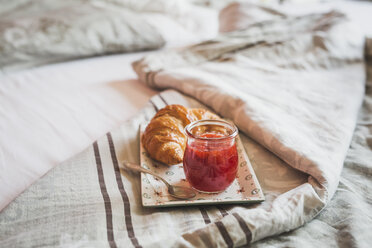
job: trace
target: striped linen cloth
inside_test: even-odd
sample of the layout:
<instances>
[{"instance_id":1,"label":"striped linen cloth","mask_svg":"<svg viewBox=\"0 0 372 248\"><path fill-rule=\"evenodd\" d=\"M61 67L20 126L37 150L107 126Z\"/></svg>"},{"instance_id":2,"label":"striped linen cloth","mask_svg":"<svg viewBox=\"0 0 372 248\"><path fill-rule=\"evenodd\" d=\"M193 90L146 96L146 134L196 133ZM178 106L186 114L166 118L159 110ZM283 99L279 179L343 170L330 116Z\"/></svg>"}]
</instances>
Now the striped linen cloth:
<instances>
[{"instance_id":1,"label":"striped linen cloth","mask_svg":"<svg viewBox=\"0 0 372 248\"><path fill-rule=\"evenodd\" d=\"M284 18L280 21L260 23L260 29L254 28L219 37L217 40L190 47L183 52L163 52L153 57L147 57L133 65L142 82L158 88L173 88L179 91L167 90L152 98L148 104L137 116L114 131L110 132L80 154L57 167L33 185L0 213L0 247L60 246L65 247L231 247L249 244L265 247L276 244L274 240L261 239L292 230L305 224L321 213L336 191L342 167L352 136L364 91L364 72L361 48L362 43L339 26L343 21L342 15L332 12L324 14L305 16L301 18ZM242 132L241 138L267 199L261 204L148 209L141 206L140 176L119 170L120 161L125 160L139 163L139 125L147 121L161 108L169 104L180 104L191 107L210 107L224 117L233 119ZM317 231L313 239L306 234L301 243L291 242L289 246L304 245L310 246L331 233L329 226L314 221L300 229L309 230L314 222ZM294 239L301 236L301 232L294 232ZM283 64L287 56L293 59ZM198 101L179 92L194 96ZM363 240L369 240L363 231Z\"/></svg>"},{"instance_id":2,"label":"striped linen cloth","mask_svg":"<svg viewBox=\"0 0 372 248\"><path fill-rule=\"evenodd\" d=\"M191 107L204 107L193 99L186 97L175 91L166 91L152 98L146 108L134 119L122 125L119 129L110 132L80 154L58 166L38 181L0 213L0 247L38 247L42 246L83 247L154 247L192 246L192 244L182 238L182 234L189 235L195 230L207 227L213 233L209 234L200 230L200 235L205 239L207 246L225 246L242 245L251 241L252 237L248 225L239 213L239 209L245 209L245 206L228 207L224 206L208 206L154 209L141 207L140 176L119 169L119 161L126 160L139 163L139 125L152 118L157 110L169 104L180 104ZM242 141L247 143L247 138L242 135ZM220 221L224 216L225 222Z\"/></svg>"}]
</instances>

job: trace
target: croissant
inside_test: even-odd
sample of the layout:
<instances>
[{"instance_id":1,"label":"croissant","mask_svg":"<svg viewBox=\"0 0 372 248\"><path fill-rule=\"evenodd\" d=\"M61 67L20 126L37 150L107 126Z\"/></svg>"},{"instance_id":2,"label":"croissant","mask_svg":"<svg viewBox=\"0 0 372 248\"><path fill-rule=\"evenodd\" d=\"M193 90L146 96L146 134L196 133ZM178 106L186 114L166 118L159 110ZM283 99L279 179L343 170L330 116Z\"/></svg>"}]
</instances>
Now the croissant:
<instances>
[{"instance_id":1,"label":"croissant","mask_svg":"<svg viewBox=\"0 0 372 248\"><path fill-rule=\"evenodd\" d=\"M142 137L142 142L150 157L165 164L170 165L181 163L183 159L187 138L184 132L185 126L194 121L204 119L219 119L218 116L204 109L189 108L179 105L169 105L157 112L148 125L145 130Z\"/></svg>"}]
</instances>

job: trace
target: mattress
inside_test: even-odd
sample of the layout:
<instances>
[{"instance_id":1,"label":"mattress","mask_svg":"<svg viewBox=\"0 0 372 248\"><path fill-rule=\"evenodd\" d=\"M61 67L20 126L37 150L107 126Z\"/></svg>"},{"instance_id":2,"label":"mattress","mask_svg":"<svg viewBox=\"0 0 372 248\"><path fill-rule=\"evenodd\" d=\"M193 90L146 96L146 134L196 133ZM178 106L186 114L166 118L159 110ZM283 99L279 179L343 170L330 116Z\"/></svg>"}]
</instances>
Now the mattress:
<instances>
[{"instance_id":1,"label":"mattress","mask_svg":"<svg viewBox=\"0 0 372 248\"><path fill-rule=\"evenodd\" d=\"M156 91L145 86L138 81L130 65L132 61L141 57L146 53L140 53L108 56L52 65L5 75L0 78L1 120L0 131L0 189L0 210L32 183L56 165L78 153L108 131L136 114Z\"/></svg>"}]
</instances>

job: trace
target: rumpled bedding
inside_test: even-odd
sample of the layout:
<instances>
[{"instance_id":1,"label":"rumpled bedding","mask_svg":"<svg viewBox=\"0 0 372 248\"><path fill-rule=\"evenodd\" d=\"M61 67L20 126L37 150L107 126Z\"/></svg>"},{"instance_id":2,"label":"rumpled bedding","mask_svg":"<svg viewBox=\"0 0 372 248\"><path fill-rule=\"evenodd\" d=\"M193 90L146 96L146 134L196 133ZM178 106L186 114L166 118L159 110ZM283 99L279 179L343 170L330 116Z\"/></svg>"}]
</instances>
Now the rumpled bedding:
<instances>
[{"instance_id":1,"label":"rumpled bedding","mask_svg":"<svg viewBox=\"0 0 372 248\"><path fill-rule=\"evenodd\" d=\"M361 110L359 112L358 119L351 143L346 156L338 187L334 195L322 212L311 221L300 228L280 235L264 239L253 244L251 247L360 247L370 247L372 235L370 231L372 224L372 168L371 164L372 158L372 40L368 38L366 46L366 67L367 71L366 92Z\"/></svg>"},{"instance_id":2,"label":"rumpled bedding","mask_svg":"<svg viewBox=\"0 0 372 248\"><path fill-rule=\"evenodd\" d=\"M139 51L162 48L165 44L172 46L183 45L214 37L218 30L218 22L217 11L199 6L187 1L148 0L144 1L120 0L50 0L30 1L26 0L7 1L1 0L0 5L0 71L7 72L52 63L87 57L118 53Z\"/></svg>"},{"instance_id":3,"label":"rumpled bedding","mask_svg":"<svg viewBox=\"0 0 372 248\"><path fill-rule=\"evenodd\" d=\"M212 40L178 51L166 51L146 57L133 65L140 79L149 86L162 89L173 88L154 97L145 109L135 118L103 137L82 153L57 167L9 205L0 215L0 245L8 247L49 246L133 247L226 247L241 246L251 242L253 247L312 247L317 246L368 247L371 237L371 167L372 109L370 76L365 96L365 75L363 51L364 39L349 26L344 16L337 11L303 16L283 15L250 25L247 29L222 35ZM233 119L242 132L242 140L266 196L266 201L261 204L160 209L146 209L141 206L139 177L119 170L119 162L124 159L139 162L138 125L150 119L157 109L169 104L209 107L224 117ZM371 40L366 41L367 58L372 55ZM372 67L367 63L369 76ZM198 102L182 94L193 96Z\"/></svg>"},{"instance_id":4,"label":"rumpled bedding","mask_svg":"<svg viewBox=\"0 0 372 248\"><path fill-rule=\"evenodd\" d=\"M132 65L142 81L152 87L163 89L172 88L194 97L223 116L234 120L239 129L274 154L289 166L308 175L306 181L288 191L266 201L267 206L254 208L240 213L248 226L254 241L302 226L320 213L335 193L339 181L342 168L356 123L358 113L364 93L365 75L363 61L363 36L354 32L341 13L333 11L327 13L302 16L287 16L259 22L251 25L246 29L225 34L214 39L177 52L170 51L148 56ZM197 246L208 246L205 239L213 240L214 234L209 226L188 234L185 239ZM280 170L271 162L272 170L265 173L264 181L272 186L280 184L277 177L272 183L269 174L281 175ZM235 229L227 217L221 220L229 231ZM261 167L266 167L264 157L255 162ZM266 193L271 196L276 190Z\"/></svg>"}]
</instances>

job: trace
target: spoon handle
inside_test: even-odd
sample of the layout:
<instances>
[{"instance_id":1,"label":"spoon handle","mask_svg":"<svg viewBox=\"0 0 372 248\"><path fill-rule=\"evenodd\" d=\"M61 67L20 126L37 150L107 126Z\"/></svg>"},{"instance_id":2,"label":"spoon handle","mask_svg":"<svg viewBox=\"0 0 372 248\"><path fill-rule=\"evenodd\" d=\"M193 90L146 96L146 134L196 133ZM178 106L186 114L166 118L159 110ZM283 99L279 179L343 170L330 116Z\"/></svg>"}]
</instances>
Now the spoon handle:
<instances>
[{"instance_id":1,"label":"spoon handle","mask_svg":"<svg viewBox=\"0 0 372 248\"><path fill-rule=\"evenodd\" d=\"M167 187L170 187L170 184L164 179L158 175L151 171L142 167L141 166L130 162L124 161L122 163L124 169L129 170L150 174L155 177L161 180L165 183Z\"/></svg>"}]
</instances>

